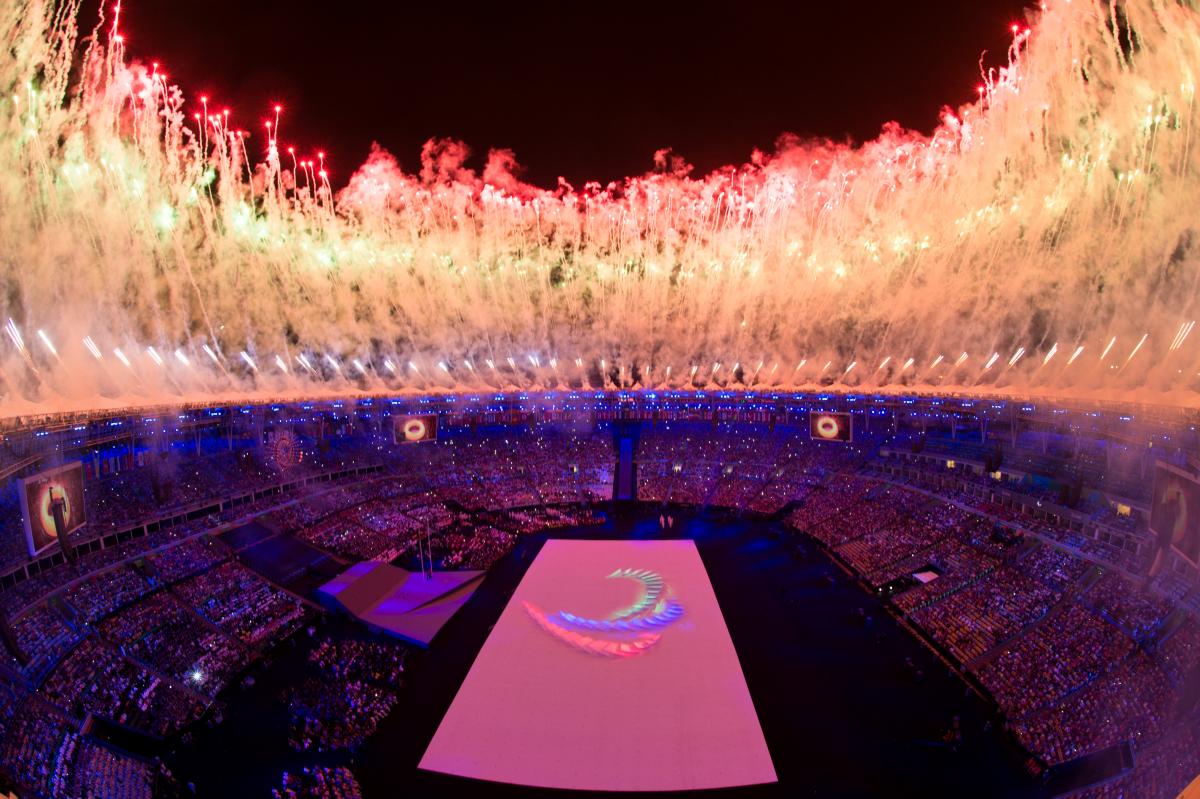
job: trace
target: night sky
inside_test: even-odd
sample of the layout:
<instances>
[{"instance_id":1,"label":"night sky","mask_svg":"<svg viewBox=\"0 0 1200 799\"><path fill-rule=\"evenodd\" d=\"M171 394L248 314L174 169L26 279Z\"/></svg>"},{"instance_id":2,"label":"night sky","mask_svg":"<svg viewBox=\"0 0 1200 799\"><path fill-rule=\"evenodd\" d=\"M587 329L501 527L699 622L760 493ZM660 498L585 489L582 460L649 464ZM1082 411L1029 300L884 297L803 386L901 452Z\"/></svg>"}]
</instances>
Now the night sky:
<instances>
[{"instance_id":1,"label":"night sky","mask_svg":"<svg viewBox=\"0 0 1200 799\"><path fill-rule=\"evenodd\" d=\"M513 149L528 181L552 188L560 175L578 187L590 179L605 182L649 171L655 150L670 146L701 172L747 160L753 148L770 150L781 132L856 141L873 138L888 119L928 133L944 103L955 106L974 98L981 52L987 65L1002 64L1010 38L1009 24L1026 20L1020 0L851 3L657 3L577 2L488 4L379 2L372 0L313 3L273 0L124 0L121 25L132 58L158 62L191 100L207 92L213 109L231 108L233 120L263 146L262 124L276 100L284 105L281 144L306 152L325 149L333 183L340 186L365 158L373 140L392 152L407 171L418 171L420 146L430 137L455 137L471 146L476 169L492 146Z\"/></svg>"}]
</instances>

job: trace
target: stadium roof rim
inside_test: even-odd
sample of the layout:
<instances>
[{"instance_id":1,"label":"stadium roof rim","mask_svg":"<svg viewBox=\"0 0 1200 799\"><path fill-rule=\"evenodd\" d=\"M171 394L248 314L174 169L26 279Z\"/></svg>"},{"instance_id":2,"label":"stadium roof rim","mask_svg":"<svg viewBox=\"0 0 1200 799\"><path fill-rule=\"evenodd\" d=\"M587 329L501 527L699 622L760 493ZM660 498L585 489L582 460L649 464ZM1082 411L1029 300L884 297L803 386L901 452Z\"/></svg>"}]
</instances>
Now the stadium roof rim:
<instances>
[{"instance_id":1,"label":"stadium roof rim","mask_svg":"<svg viewBox=\"0 0 1200 799\"><path fill-rule=\"evenodd\" d=\"M216 395L200 400L181 400L177 402L149 402L100 408L86 408L40 411L33 407L22 413L19 409L0 407L0 434L59 427L129 416L232 407L252 408L305 403L318 403L405 400L440 400L487 396L504 401L528 402L574 394L617 399L661 395L677 398L693 396L767 400L794 397L875 397L1046 405L1067 409L1147 416L1176 423L1200 423L1200 407L1162 403L1138 402L1114 399L1011 393L975 393L967 391L934 391L929 388L857 390L843 386L819 386L730 389L719 387L708 388L586 388L566 387L554 389L435 389L423 390L311 392L280 395Z\"/></svg>"}]
</instances>

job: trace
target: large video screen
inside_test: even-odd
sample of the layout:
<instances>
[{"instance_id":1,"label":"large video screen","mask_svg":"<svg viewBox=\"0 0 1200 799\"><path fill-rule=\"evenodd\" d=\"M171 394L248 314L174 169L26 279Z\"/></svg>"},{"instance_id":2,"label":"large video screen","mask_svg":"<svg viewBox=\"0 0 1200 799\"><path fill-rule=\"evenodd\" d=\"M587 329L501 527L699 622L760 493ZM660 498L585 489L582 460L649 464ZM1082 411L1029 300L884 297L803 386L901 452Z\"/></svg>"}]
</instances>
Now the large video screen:
<instances>
[{"instance_id":1,"label":"large video screen","mask_svg":"<svg viewBox=\"0 0 1200 799\"><path fill-rule=\"evenodd\" d=\"M36 555L86 523L82 463L75 462L42 472L19 482L20 499L28 548L31 555Z\"/></svg>"},{"instance_id":2,"label":"large video screen","mask_svg":"<svg viewBox=\"0 0 1200 799\"><path fill-rule=\"evenodd\" d=\"M852 423L851 414L838 412L826 412L810 411L810 434L813 439L821 441L830 441L848 443L852 441Z\"/></svg>"},{"instance_id":3,"label":"large video screen","mask_svg":"<svg viewBox=\"0 0 1200 799\"><path fill-rule=\"evenodd\" d=\"M1200 564L1200 485L1194 477L1168 464L1158 462L1156 468L1151 514L1151 531L1159 538L1160 544L1169 544L1193 564Z\"/></svg>"},{"instance_id":4,"label":"large video screen","mask_svg":"<svg viewBox=\"0 0 1200 799\"><path fill-rule=\"evenodd\" d=\"M398 416L393 417L393 424L394 442L399 443L413 443L437 440L438 418L436 414L424 414L422 415Z\"/></svg>"}]
</instances>

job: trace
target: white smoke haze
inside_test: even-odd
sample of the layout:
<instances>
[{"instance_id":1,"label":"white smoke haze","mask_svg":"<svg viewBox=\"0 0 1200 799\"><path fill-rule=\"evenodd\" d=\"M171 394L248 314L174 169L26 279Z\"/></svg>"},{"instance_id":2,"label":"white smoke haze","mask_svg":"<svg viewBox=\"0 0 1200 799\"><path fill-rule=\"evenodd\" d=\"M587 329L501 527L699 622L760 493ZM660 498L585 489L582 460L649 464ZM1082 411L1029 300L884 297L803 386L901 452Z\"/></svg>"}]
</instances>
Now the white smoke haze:
<instances>
[{"instance_id":1,"label":"white smoke haze","mask_svg":"<svg viewBox=\"0 0 1200 799\"><path fill-rule=\"evenodd\" d=\"M151 403L399 392L587 387L817 387L1116 399L1190 406L1200 405L1200 333L1190 335L1197 308L1200 149L1194 141L1196 71L1200 70L1200 11L1168 0L1054 0L1014 37L1007 67L983 75L978 103L947 110L930 137L885 124L877 139L857 147L781 136L775 152L695 178L683 154L660 150L655 172L606 186L539 188L523 183L514 153L492 150L481 175L467 168L467 145L447 139L427 142L414 176L379 146L335 197L315 156L287 153L230 129L220 111L185 95L152 67L129 61L111 18L102 21L84 55L77 58L79 1L17 0L0 7L0 323L13 320L13 332L0 336L0 415Z\"/></svg>"}]
</instances>

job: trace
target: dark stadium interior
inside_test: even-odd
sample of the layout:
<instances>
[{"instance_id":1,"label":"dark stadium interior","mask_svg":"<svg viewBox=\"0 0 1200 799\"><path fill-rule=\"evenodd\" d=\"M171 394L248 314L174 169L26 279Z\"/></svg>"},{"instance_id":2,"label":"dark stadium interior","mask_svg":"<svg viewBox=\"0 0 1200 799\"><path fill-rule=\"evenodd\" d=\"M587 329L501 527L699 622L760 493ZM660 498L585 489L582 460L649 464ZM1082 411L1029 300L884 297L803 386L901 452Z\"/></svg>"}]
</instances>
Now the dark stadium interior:
<instances>
[{"instance_id":1,"label":"dark stadium interior","mask_svg":"<svg viewBox=\"0 0 1200 799\"><path fill-rule=\"evenodd\" d=\"M1196 686L1200 667L1200 593L1186 538L1166 543L1148 528L1156 463L1186 464L1196 431L1174 412L872 395L591 393L479 400L468 397L199 408L178 412L25 419L3 439L10 486L4 502L4 691L0 775L29 795L181 796L384 795L399 781L414 790L517 796L539 791L420 771L415 766L508 598L546 538L694 538L735 645L780 782L716 795L1173 796L1197 770ZM431 558L436 569L488 569L484 582L426 649L378 633L319 603L317 589L356 560L388 560L416 571ZM81 463L87 510L84 526L31 557L22 528L19 481L60 463ZM436 438L406 443L404 419L435 417Z\"/></svg>"},{"instance_id":2,"label":"dark stadium interior","mask_svg":"<svg viewBox=\"0 0 1200 799\"><path fill-rule=\"evenodd\" d=\"M318 3L307 0L0 0L0 799L343 799L606 796L1018 799L1200 799L1200 332L1199 0L928 0L916 3L696 2Z\"/></svg>"}]
</instances>

